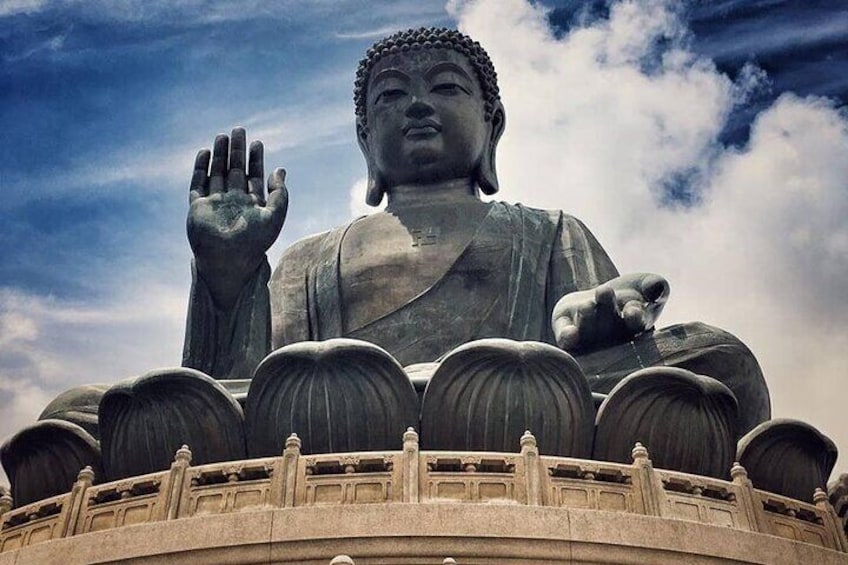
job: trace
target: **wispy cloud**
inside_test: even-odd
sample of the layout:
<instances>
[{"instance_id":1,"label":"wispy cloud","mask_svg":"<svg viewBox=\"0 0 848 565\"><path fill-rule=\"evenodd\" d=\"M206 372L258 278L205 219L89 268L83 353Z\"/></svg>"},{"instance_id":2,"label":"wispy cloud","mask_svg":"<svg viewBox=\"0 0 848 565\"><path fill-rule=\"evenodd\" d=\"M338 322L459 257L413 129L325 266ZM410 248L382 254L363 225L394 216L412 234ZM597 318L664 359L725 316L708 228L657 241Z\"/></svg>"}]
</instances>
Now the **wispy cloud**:
<instances>
[{"instance_id":1,"label":"wispy cloud","mask_svg":"<svg viewBox=\"0 0 848 565\"><path fill-rule=\"evenodd\" d=\"M244 120L244 124L254 138L262 140L268 153L294 147L305 148L315 148L329 144L346 143L350 142L352 127L351 123L352 104L337 104L330 107L312 104L292 107L278 108L251 115Z\"/></svg>"},{"instance_id":2,"label":"wispy cloud","mask_svg":"<svg viewBox=\"0 0 848 565\"><path fill-rule=\"evenodd\" d=\"M26 60L38 54L53 54L60 51L63 47L68 35L67 31L53 36L45 40L28 47L22 52L9 54L2 56L5 63L14 63Z\"/></svg>"},{"instance_id":3,"label":"wispy cloud","mask_svg":"<svg viewBox=\"0 0 848 565\"><path fill-rule=\"evenodd\" d=\"M397 29L405 27L412 27L412 25L406 26L401 26L390 25L377 28L359 31L337 32L333 35L339 39L378 39L397 31Z\"/></svg>"},{"instance_id":4,"label":"wispy cloud","mask_svg":"<svg viewBox=\"0 0 848 565\"><path fill-rule=\"evenodd\" d=\"M365 39L378 40L391 34L399 30L431 25L431 19L425 18L418 18L405 21L394 22L377 28L373 28L356 31L335 32L334 35L337 39L350 40L360 40Z\"/></svg>"},{"instance_id":5,"label":"wispy cloud","mask_svg":"<svg viewBox=\"0 0 848 565\"><path fill-rule=\"evenodd\" d=\"M797 51L799 47L810 46L826 43L844 43L848 37L848 12L842 11L838 13L828 10L809 10L799 9L795 18L768 18L767 8L761 8L764 18L752 18L724 21L727 26L727 32L713 39L707 38L705 47L716 57L748 58L755 54L760 56L780 52L788 52Z\"/></svg>"},{"instance_id":6,"label":"wispy cloud","mask_svg":"<svg viewBox=\"0 0 848 565\"><path fill-rule=\"evenodd\" d=\"M10 16L20 14L26 14L35 12L41 9L50 0L2 0L0 3L0 17Z\"/></svg>"}]
</instances>

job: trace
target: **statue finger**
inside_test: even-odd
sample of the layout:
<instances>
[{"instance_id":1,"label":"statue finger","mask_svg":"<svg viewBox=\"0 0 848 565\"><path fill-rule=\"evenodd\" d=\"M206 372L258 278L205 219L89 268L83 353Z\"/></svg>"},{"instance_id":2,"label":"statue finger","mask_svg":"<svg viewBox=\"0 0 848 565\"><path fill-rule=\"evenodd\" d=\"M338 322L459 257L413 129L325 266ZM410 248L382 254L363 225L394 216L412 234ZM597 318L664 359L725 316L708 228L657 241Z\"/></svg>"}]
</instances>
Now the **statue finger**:
<instances>
[{"instance_id":1,"label":"statue finger","mask_svg":"<svg viewBox=\"0 0 848 565\"><path fill-rule=\"evenodd\" d=\"M226 189L224 179L227 170L229 147L229 138L226 134L221 134L216 137L213 150L210 172L209 189L209 194L224 192Z\"/></svg>"},{"instance_id":2,"label":"statue finger","mask_svg":"<svg viewBox=\"0 0 848 565\"><path fill-rule=\"evenodd\" d=\"M208 184L209 180L208 173L211 155L209 149L203 149L198 152L195 161L194 168L189 190L190 202L193 202L196 198L208 195Z\"/></svg>"},{"instance_id":3,"label":"statue finger","mask_svg":"<svg viewBox=\"0 0 848 565\"><path fill-rule=\"evenodd\" d=\"M268 200L266 207L271 209L272 213L284 220L287 210L289 197L285 183L286 171L281 168L277 168L269 175L268 184Z\"/></svg>"},{"instance_id":4,"label":"statue finger","mask_svg":"<svg viewBox=\"0 0 848 565\"><path fill-rule=\"evenodd\" d=\"M249 152L248 187L249 191L256 199L260 204L265 205L264 182L264 147L262 141L255 141L250 144Z\"/></svg>"},{"instance_id":5,"label":"statue finger","mask_svg":"<svg viewBox=\"0 0 848 565\"><path fill-rule=\"evenodd\" d=\"M599 319L610 320L620 318L621 314L616 298L616 292L610 285L602 284L596 288L595 295L596 312Z\"/></svg>"},{"instance_id":6,"label":"statue finger","mask_svg":"<svg viewBox=\"0 0 848 565\"><path fill-rule=\"evenodd\" d=\"M227 176L227 191L247 192L246 165L246 133L244 128L237 127L232 130L230 143L229 162L229 170Z\"/></svg>"},{"instance_id":7,"label":"statue finger","mask_svg":"<svg viewBox=\"0 0 848 565\"><path fill-rule=\"evenodd\" d=\"M556 342L559 347L564 350L573 350L579 348L579 332L577 327L568 320L563 322L562 324L556 324L554 329Z\"/></svg>"},{"instance_id":8,"label":"statue finger","mask_svg":"<svg viewBox=\"0 0 848 565\"><path fill-rule=\"evenodd\" d=\"M246 130L242 127L237 127L232 130L231 134L229 166L230 170L235 169L246 170Z\"/></svg>"},{"instance_id":9,"label":"statue finger","mask_svg":"<svg viewBox=\"0 0 848 565\"><path fill-rule=\"evenodd\" d=\"M579 346L583 347L595 342L598 333L600 320L599 315L599 305L594 301L590 301L582 304L578 307L575 319L575 324L579 333Z\"/></svg>"},{"instance_id":10,"label":"statue finger","mask_svg":"<svg viewBox=\"0 0 848 565\"><path fill-rule=\"evenodd\" d=\"M271 193L281 189L286 189L285 185L286 173L285 169L281 168L276 168L269 176L268 180L268 184L269 198Z\"/></svg>"},{"instance_id":11,"label":"statue finger","mask_svg":"<svg viewBox=\"0 0 848 565\"><path fill-rule=\"evenodd\" d=\"M641 280L641 292L646 301L651 302L657 302L666 299L670 291L669 283L666 279L657 275L649 274Z\"/></svg>"},{"instance_id":12,"label":"statue finger","mask_svg":"<svg viewBox=\"0 0 848 565\"><path fill-rule=\"evenodd\" d=\"M627 328L634 333L639 333L647 329L647 321L645 309L643 303L637 300L631 300L625 304L622 310L622 317Z\"/></svg>"}]
</instances>

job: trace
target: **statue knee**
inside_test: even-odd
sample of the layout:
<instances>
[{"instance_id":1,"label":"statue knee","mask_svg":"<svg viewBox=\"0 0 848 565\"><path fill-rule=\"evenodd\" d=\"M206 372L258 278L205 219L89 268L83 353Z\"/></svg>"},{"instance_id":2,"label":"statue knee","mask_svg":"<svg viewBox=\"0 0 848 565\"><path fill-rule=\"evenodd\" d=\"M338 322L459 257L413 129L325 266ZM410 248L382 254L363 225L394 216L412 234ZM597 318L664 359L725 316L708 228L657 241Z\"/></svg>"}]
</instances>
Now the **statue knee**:
<instances>
[{"instance_id":1,"label":"statue knee","mask_svg":"<svg viewBox=\"0 0 848 565\"><path fill-rule=\"evenodd\" d=\"M735 395L739 404L738 434L745 434L758 424L769 419L771 414L769 393L760 367L753 353L737 338L724 330L699 322L691 322L671 326L646 333L627 343L576 357L587 377L593 392L607 393L626 376L638 369L654 366L667 366L683 368L695 373L711 377L725 384Z\"/></svg>"}]
</instances>

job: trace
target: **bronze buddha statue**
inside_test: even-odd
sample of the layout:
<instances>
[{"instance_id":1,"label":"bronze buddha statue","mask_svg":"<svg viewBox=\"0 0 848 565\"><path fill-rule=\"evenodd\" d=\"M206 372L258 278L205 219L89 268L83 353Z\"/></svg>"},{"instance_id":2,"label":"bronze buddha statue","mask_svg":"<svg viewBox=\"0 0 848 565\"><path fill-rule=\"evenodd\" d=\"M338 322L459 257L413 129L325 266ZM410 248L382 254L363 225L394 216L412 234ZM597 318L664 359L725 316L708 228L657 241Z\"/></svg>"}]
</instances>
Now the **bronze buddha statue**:
<instances>
[{"instance_id":1,"label":"bronze buddha statue","mask_svg":"<svg viewBox=\"0 0 848 565\"><path fill-rule=\"evenodd\" d=\"M110 479L156 470L188 437L197 463L278 453L288 432L304 435L304 452L390 449L407 425L419 427L425 449L500 450L529 428L552 454L617 458L637 440L649 443L655 460L677 470L714 475L728 473L738 439L771 417L768 391L758 363L745 345L727 332L697 322L653 329L670 292L665 278L650 273L621 274L588 228L567 213L480 199L499 191L494 155L506 121L493 66L482 46L455 30L424 28L399 32L376 43L361 62L355 83L356 132L368 169L367 203L386 209L292 244L272 273L265 254L283 228L288 202L284 169L274 169L265 184L262 142L248 144L242 127L216 138L213 149L198 152L190 187L188 237L195 256L182 368L154 372L104 389L65 394L47 408L44 421L6 442L1 455L14 484L15 469L39 470L18 489L23 499L63 491L83 460L93 460ZM796 450L803 463L786 462L789 470L803 469L794 485L815 484L832 469L831 445L825 437L815 452ZM756 428L744 441L749 453L767 452ZM43 463L69 452L67 468L45 469ZM53 431L62 433L62 443L47 441Z\"/></svg>"}]
</instances>

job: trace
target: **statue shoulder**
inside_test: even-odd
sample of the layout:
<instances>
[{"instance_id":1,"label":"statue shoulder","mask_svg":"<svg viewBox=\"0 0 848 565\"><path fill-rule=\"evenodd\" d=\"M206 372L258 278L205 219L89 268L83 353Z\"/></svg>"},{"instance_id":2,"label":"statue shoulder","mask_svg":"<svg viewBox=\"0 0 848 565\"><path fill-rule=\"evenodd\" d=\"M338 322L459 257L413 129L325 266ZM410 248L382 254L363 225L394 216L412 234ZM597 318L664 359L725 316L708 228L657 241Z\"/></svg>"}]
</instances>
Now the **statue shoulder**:
<instances>
[{"instance_id":1,"label":"statue shoulder","mask_svg":"<svg viewBox=\"0 0 848 565\"><path fill-rule=\"evenodd\" d=\"M347 229L347 225L305 237L295 242L285 249L274 270L271 281L277 281L294 277L302 278L307 270L318 262L322 253L328 242L334 239L339 233L343 233Z\"/></svg>"},{"instance_id":2,"label":"statue shoulder","mask_svg":"<svg viewBox=\"0 0 848 565\"><path fill-rule=\"evenodd\" d=\"M524 205L520 203L515 204L499 201L492 203L502 209L512 213L518 213L527 216L537 218L541 221L546 221L554 224L558 224L562 223L565 228L581 228L588 231L585 225L581 220L561 210L543 209Z\"/></svg>"},{"instance_id":3,"label":"statue shoulder","mask_svg":"<svg viewBox=\"0 0 848 565\"><path fill-rule=\"evenodd\" d=\"M285 249L282 255L278 268L283 264L291 260L301 260L313 255L320 248L322 243L334 230L329 230L320 233L311 235L298 240Z\"/></svg>"}]
</instances>

